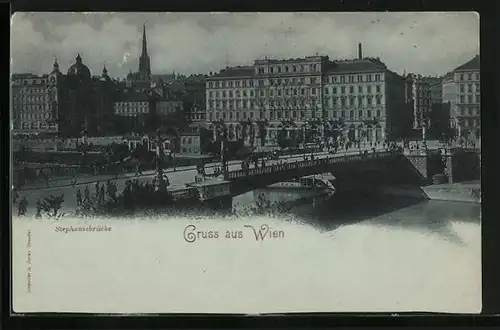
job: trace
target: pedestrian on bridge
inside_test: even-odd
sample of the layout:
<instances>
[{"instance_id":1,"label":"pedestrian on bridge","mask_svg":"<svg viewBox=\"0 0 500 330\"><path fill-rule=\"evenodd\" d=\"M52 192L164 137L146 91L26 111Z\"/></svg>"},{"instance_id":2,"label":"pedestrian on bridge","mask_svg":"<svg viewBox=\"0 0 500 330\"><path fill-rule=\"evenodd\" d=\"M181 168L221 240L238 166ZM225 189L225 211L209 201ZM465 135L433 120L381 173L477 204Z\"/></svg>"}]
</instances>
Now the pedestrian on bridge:
<instances>
[{"instance_id":1,"label":"pedestrian on bridge","mask_svg":"<svg viewBox=\"0 0 500 330\"><path fill-rule=\"evenodd\" d=\"M105 184L101 185L100 190L99 199L100 203L103 203L105 199L105 190L104 185Z\"/></svg>"},{"instance_id":2,"label":"pedestrian on bridge","mask_svg":"<svg viewBox=\"0 0 500 330\"><path fill-rule=\"evenodd\" d=\"M84 192L84 202L86 202L90 201L90 192L88 186L86 186Z\"/></svg>"},{"instance_id":3,"label":"pedestrian on bridge","mask_svg":"<svg viewBox=\"0 0 500 330\"><path fill-rule=\"evenodd\" d=\"M82 204L82 195L80 189L78 188L76 192L76 200L77 206L81 206Z\"/></svg>"}]
</instances>

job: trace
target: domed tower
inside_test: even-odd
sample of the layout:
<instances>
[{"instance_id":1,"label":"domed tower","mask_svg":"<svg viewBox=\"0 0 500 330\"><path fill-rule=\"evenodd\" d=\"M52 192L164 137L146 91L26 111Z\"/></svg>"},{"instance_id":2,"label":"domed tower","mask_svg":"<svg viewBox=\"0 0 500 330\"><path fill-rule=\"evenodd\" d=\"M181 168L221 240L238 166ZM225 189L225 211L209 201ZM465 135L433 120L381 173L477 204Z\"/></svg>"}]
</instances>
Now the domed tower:
<instances>
[{"instance_id":1,"label":"domed tower","mask_svg":"<svg viewBox=\"0 0 500 330\"><path fill-rule=\"evenodd\" d=\"M105 81L107 82L112 80L108 74L108 69L107 71L106 65L104 65L102 71L100 79L100 81Z\"/></svg>"},{"instance_id":2,"label":"domed tower","mask_svg":"<svg viewBox=\"0 0 500 330\"><path fill-rule=\"evenodd\" d=\"M80 54L78 54L76 58L76 62L72 65L69 68L67 74L69 79L76 80L79 82L86 82L90 80L91 76L90 70L87 66L83 64Z\"/></svg>"},{"instance_id":3,"label":"domed tower","mask_svg":"<svg viewBox=\"0 0 500 330\"><path fill-rule=\"evenodd\" d=\"M49 117L47 121L50 130L58 133L59 134L63 133L65 111L67 108L67 96L66 91L65 77L61 71L60 72L59 65L57 59L55 59L51 73L48 76L47 85L49 93L50 110L48 113Z\"/></svg>"},{"instance_id":4,"label":"domed tower","mask_svg":"<svg viewBox=\"0 0 500 330\"><path fill-rule=\"evenodd\" d=\"M66 79L67 81L69 102L67 120L67 125L68 135L75 137L81 136L82 132L92 130L92 127L95 123L95 99L92 87L92 83L91 74L89 68L83 64L80 54L76 58L76 62L68 68Z\"/></svg>"},{"instance_id":5,"label":"domed tower","mask_svg":"<svg viewBox=\"0 0 500 330\"><path fill-rule=\"evenodd\" d=\"M60 72L59 67L59 65L57 60L56 58L53 65L53 69L51 72L48 77L48 82L50 86L58 86L62 81L64 77L64 75Z\"/></svg>"}]
</instances>

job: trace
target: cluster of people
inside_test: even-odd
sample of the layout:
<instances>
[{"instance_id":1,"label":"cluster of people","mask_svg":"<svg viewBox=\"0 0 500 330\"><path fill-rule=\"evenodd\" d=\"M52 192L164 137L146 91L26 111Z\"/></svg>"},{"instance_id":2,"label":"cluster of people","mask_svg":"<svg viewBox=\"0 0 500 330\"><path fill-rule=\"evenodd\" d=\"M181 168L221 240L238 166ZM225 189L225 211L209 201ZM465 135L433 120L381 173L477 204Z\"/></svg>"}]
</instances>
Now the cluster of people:
<instances>
[{"instance_id":1,"label":"cluster of people","mask_svg":"<svg viewBox=\"0 0 500 330\"><path fill-rule=\"evenodd\" d=\"M266 166L266 162L264 157L260 158L258 157L255 157L251 158L247 158L242 161L241 166L242 170L247 171L250 169L252 162L255 169L262 167L262 168ZM259 161L260 159L260 163Z\"/></svg>"},{"instance_id":2,"label":"cluster of people","mask_svg":"<svg viewBox=\"0 0 500 330\"><path fill-rule=\"evenodd\" d=\"M140 182L136 179L132 180L127 180L125 183L125 187L123 191L123 203L126 209L133 209L137 205L145 206L149 204L153 205L156 201L153 194L155 190L155 183L145 182ZM165 187L169 185L168 179L165 175L164 180Z\"/></svg>"},{"instance_id":3,"label":"cluster of people","mask_svg":"<svg viewBox=\"0 0 500 330\"><path fill-rule=\"evenodd\" d=\"M18 204L18 216L21 216L26 214L27 213L28 201L26 197L24 196L20 198ZM17 201L17 198L16 197L14 203L18 202ZM17 195L17 192L16 193Z\"/></svg>"},{"instance_id":4,"label":"cluster of people","mask_svg":"<svg viewBox=\"0 0 500 330\"><path fill-rule=\"evenodd\" d=\"M106 197L110 200L116 200L117 187L115 182L108 180L105 185L98 182L95 183L95 200L100 204L104 203ZM89 186L86 186L84 190L83 197L80 188L77 189L76 194L76 202L78 207L79 207L91 201L91 196Z\"/></svg>"}]
</instances>

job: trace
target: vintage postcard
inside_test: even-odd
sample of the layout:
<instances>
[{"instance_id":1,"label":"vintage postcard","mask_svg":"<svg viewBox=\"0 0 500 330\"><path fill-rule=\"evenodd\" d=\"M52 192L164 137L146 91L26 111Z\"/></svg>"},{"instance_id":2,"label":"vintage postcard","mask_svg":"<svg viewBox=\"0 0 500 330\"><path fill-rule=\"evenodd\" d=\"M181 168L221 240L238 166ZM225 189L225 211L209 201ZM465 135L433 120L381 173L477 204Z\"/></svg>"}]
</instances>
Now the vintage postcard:
<instances>
[{"instance_id":1,"label":"vintage postcard","mask_svg":"<svg viewBox=\"0 0 500 330\"><path fill-rule=\"evenodd\" d=\"M479 18L478 13L396 13L15 13L12 18L11 57L12 195L12 303L14 312L149 313L435 312L474 313L481 312L481 218L480 164L481 160Z\"/></svg>"}]
</instances>

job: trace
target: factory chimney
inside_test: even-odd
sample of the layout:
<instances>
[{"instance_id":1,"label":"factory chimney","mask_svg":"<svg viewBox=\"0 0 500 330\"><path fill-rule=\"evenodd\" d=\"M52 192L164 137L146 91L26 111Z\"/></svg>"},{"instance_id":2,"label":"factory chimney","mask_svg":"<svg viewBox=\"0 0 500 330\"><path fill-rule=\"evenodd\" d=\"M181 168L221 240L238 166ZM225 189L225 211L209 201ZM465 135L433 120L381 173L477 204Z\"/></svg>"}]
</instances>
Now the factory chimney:
<instances>
[{"instance_id":1,"label":"factory chimney","mask_svg":"<svg viewBox=\"0 0 500 330\"><path fill-rule=\"evenodd\" d=\"M363 58L362 51L362 44L360 43L358 43L358 59L362 60L361 59Z\"/></svg>"}]
</instances>

